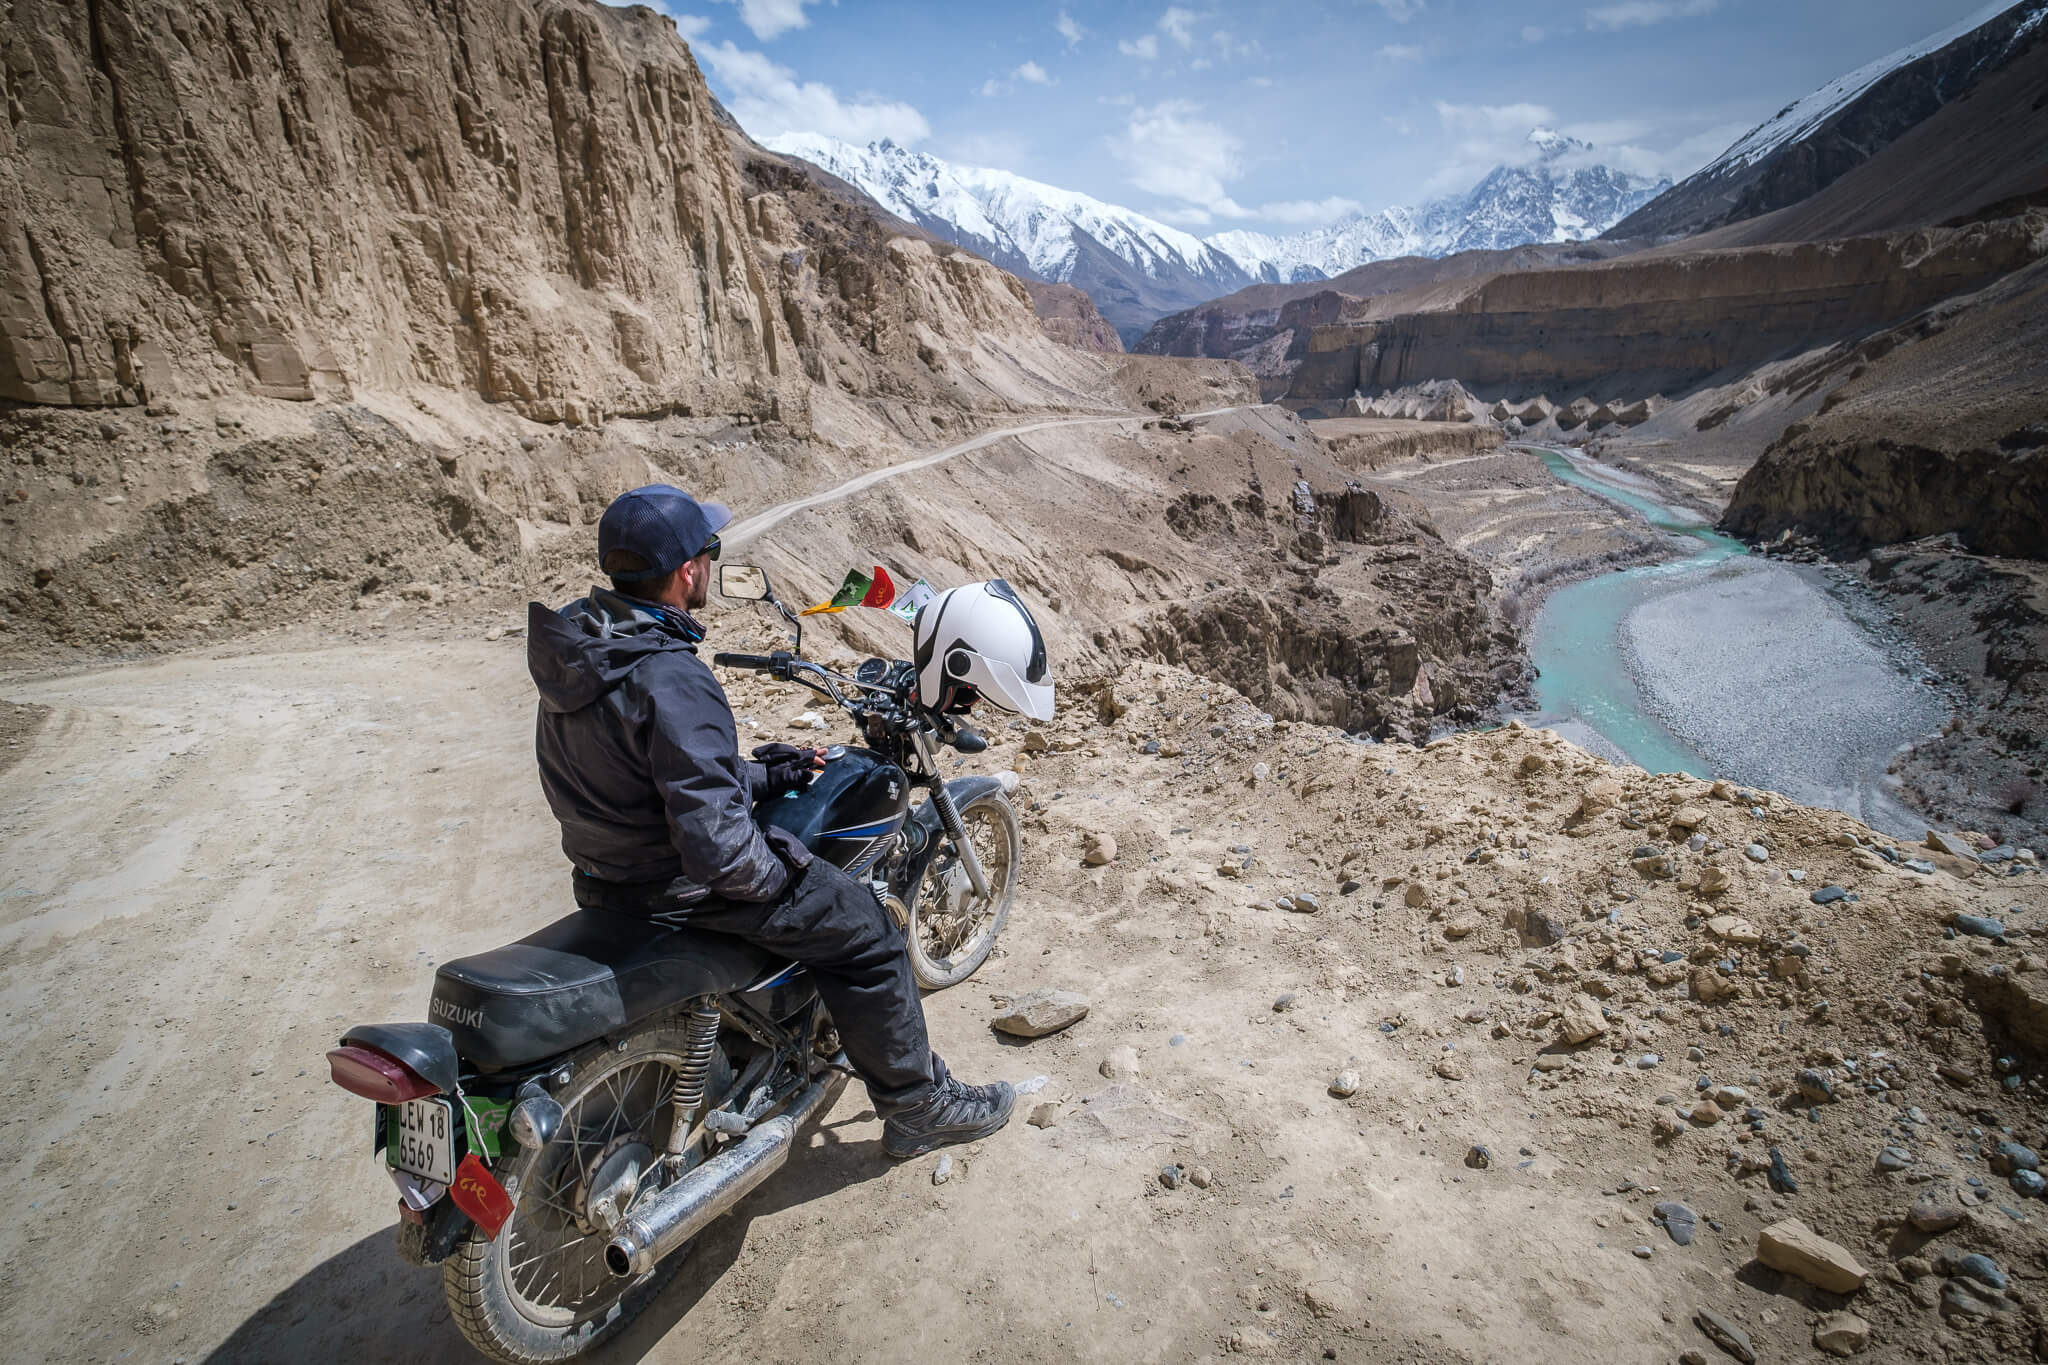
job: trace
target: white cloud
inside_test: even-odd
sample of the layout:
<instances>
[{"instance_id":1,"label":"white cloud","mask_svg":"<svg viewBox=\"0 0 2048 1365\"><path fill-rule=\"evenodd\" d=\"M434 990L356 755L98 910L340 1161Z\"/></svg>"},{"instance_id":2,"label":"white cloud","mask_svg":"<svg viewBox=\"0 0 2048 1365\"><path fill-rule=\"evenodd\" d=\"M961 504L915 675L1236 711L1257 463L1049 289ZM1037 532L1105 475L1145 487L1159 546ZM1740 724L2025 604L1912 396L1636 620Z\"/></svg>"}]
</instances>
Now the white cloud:
<instances>
[{"instance_id":1,"label":"white cloud","mask_svg":"<svg viewBox=\"0 0 2048 1365\"><path fill-rule=\"evenodd\" d=\"M1254 76L1249 78L1249 84L1259 88L1271 88L1274 83L1271 77L1262 76Z\"/></svg>"},{"instance_id":2,"label":"white cloud","mask_svg":"<svg viewBox=\"0 0 2048 1365\"><path fill-rule=\"evenodd\" d=\"M1702 16L1718 8L1718 0L1624 0L1620 3L1591 8L1586 11L1587 27L1593 30L1615 31L1632 26L1648 26L1679 18Z\"/></svg>"},{"instance_id":3,"label":"white cloud","mask_svg":"<svg viewBox=\"0 0 2048 1365\"><path fill-rule=\"evenodd\" d=\"M710 28L712 21L705 16L679 11L673 7L669 0L649 0L653 8L671 18L674 22L678 32L685 40L694 43L699 36Z\"/></svg>"},{"instance_id":4,"label":"white cloud","mask_svg":"<svg viewBox=\"0 0 2048 1365\"><path fill-rule=\"evenodd\" d=\"M1391 61L1416 61L1421 59L1425 53L1421 45L1384 45L1378 51L1378 56Z\"/></svg>"},{"instance_id":5,"label":"white cloud","mask_svg":"<svg viewBox=\"0 0 2048 1365\"><path fill-rule=\"evenodd\" d=\"M1054 83L1046 70L1035 62L1028 60L1010 72L1007 78L989 78L978 88L977 93L984 97L996 97L1011 94L1018 81L1040 85L1050 85Z\"/></svg>"},{"instance_id":6,"label":"white cloud","mask_svg":"<svg viewBox=\"0 0 2048 1365\"><path fill-rule=\"evenodd\" d=\"M1281 201L1262 204L1256 211L1258 217L1295 225L1322 225L1361 211L1362 205L1351 199L1339 196L1332 196L1321 200L1307 201Z\"/></svg>"},{"instance_id":7,"label":"white cloud","mask_svg":"<svg viewBox=\"0 0 2048 1365\"><path fill-rule=\"evenodd\" d=\"M807 27L809 21L803 10L807 4L817 4L820 0L732 0L739 8L741 20L758 39L765 41L772 39L787 31Z\"/></svg>"},{"instance_id":8,"label":"white cloud","mask_svg":"<svg viewBox=\"0 0 2048 1365\"><path fill-rule=\"evenodd\" d=\"M930 125L912 105L865 94L846 101L831 87L819 82L797 80L795 73L758 52L744 51L729 41L697 48L697 55L728 94L727 105L744 128L757 139L791 131L812 131L860 144L887 138L907 147L930 136Z\"/></svg>"},{"instance_id":9,"label":"white cloud","mask_svg":"<svg viewBox=\"0 0 2048 1365\"><path fill-rule=\"evenodd\" d=\"M1132 184L1150 193L1186 202L1218 217L1246 217L1249 212L1232 200L1225 185L1242 173L1241 143L1220 126L1199 117L1201 107L1185 100L1172 99L1131 110L1123 135L1108 139L1109 150L1132 169Z\"/></svg>"},{"instance_id":10,"label":"white cloud","mask_svg":"<svg viewBox=\"0 0 2048 1365\"><path fill-rule=\"evenodd\" d=\"M1063 8L1058 14L1055 24L1056 31L1061 35L1070 49L1076 46L1088 31L1076 21Z\"/></svg>"},{"instance_id":11,"label":"white cloud","mask_svg":"<svg viewBox=\"0 0 2048 1365\"><path fill-rule=\"evenodd\" d=\"M1159 50L1157 35L1148 33L1135 40L1118 40L1118 49L1121 54L1134 57L1147 61L1157 60Z\"/></svg>"},{"instance_id":12,"label":"white cloud","mask_svg":"<svg viewBox=\"0 0 2048 1365\"><path fill-rule=\"evenodd\" d=\"M1501 105L1461 105L1439 100L1434 106L1444 129L1454 140L1448 155L1423 185L1428 195L1467 190L1493 166L1528 162L1534 153L1526 137L1536 126L1555 126L1555 115L1547 106L1526 102Z\"/></svg>"},{"instance_id":13,"label":"white cloud","mask_svg":"<svg viewBox=\"0 0 2048 1365\"><path fill-rule=\"evenodd\" d=\"M1393 21L1404 24L1427 8L1423 0L1374 0Z\"/></svg>"},{"instance_id":14,"label":"white cloud","mask_svg":"<svg viewBox=\"0 0 2048 1365\"><path fill-rule=\"evenodd\" d=\"M1220 57L1225 60L1259 55L1263 50L1262 46L1256 38L1247 42L1240 42L1233 33L1225 30L1218 30L1211 35L1211 41L1216 48Z\"/></svg>"},{"instance_id":15,"label":"white cloud","mask_svg":"<svg viewBox=\"0 0 2048 1365\"><path fill-rule=\"evenodd\" d=\"M1189 10L1174 5L1165 11L1157 22L1157 29L1171 38L1183 49L1191 48L1193 41L1192 26L1200 16Z\"/></svg>"},{"instance_id":16,"label":"white cloud","mask_svg":"<svg viewBox=\"0 0 2048 1365\"><path fill-rule=\"evenodd\" d=\"M1194 228L1209 226L1213 221L1213 217L1208 211L1195 207L1163 208L1154 207L1147 215L1171 226Z\"/></svg>"},{"instance_id":17,"label":"white cloud","mask_svg":"<svg viewBox=\"0 0 2048 1365\"><path fill-rule=\"evenodd\" d=\"M1524 26L1520 33L1525 42L1536 43L1543 41L1545 34L1545 30L1539 26Z\"/></svg>"}]
</instances>

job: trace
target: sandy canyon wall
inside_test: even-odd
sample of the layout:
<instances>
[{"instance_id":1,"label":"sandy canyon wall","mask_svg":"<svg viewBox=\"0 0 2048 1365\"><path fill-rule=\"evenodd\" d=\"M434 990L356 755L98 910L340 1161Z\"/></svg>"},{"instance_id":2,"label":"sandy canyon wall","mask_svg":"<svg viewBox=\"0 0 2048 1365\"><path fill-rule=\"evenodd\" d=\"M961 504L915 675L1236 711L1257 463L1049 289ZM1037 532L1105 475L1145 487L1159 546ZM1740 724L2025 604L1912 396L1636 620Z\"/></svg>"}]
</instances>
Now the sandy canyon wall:
<instances>
[{"instance_id":1,"label":"sandy canyon wall","mask_svg":"<svg viewBox=\"0 0 2048 1365\"><path fill-rule=\"evenodd\" d=\"M1339 400L1358 390L1377 392L1435 378L1456 378L1481 395L1588 392L1599 398L1674 392L1729 368L1743 368L1907 317L1942 298L1976 288L2048 251L2038 220L2023 218L1883 237L1723 251L1640 254L1597 266L1497 275L1463 288L1383 297L1349 310L1346 320L1313 329L1287 397L1310 402Z\"/></svg>"},{"instance_id":2,"label":"sandy canyon wall","mask_svg":"<svg viewBox=\"0 0 2048 1365\"><path fill-rule=\"evenodd\" d=\"M545 422L674 411L801 416L805 384L865 356L932 366L928 332L1035 331L1028 298L1010 277L963 252L886 250L887 233L807 240L802 184L766 188L731 154L728 124L669 18L580 0L224 0L168 5L141 0L24 0L10 8L0 72L10 117L0 128L0 397L35 404L108 405L245 393L305 401L422 384L469 391Z\"/></svg>"}]
</instances>

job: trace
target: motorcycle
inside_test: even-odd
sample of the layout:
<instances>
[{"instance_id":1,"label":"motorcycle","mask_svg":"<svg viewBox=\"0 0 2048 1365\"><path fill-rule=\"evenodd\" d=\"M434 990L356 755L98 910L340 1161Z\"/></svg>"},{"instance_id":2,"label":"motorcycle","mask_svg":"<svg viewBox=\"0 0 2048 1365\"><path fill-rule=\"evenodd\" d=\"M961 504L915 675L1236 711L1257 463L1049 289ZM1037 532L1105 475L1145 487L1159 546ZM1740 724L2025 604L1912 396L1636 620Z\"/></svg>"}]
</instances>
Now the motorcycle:
<instances>
[{"instance_id":1,"label":"motorcycle","mask_svg":"<svg viewBox=\"0 0 2048 1365\"><path fill-rule=\"evenodd\" d=\"M450 1314L478 1351L511 1365L573 1358L618 1332L661 1290L693 1238L785 1163L801 1126L850 1074L830 1020L805 972L738 939L579 910L511 944L439 966L425 1022L356 1025L328 1055L333 1082L376 1103L373 1151L399 1189L398 1251L414 1265L440 1265ZM988 956L1006 921L1020 866L1019 823L998 777L942 778L940 748L980 754L985 738L918 699L912 663L868 658L850 677L803 658L801 623L755 566L724 565L720 595L769 605L795 629L794 649L762 655L714 654L713 663L805 686L849 715L861 744L826 749L823 770L794 795L755 803L755 819L782 827L866 885L905 930L918 984L932 990L964 981Z\"/></svg>"}]
</instances>

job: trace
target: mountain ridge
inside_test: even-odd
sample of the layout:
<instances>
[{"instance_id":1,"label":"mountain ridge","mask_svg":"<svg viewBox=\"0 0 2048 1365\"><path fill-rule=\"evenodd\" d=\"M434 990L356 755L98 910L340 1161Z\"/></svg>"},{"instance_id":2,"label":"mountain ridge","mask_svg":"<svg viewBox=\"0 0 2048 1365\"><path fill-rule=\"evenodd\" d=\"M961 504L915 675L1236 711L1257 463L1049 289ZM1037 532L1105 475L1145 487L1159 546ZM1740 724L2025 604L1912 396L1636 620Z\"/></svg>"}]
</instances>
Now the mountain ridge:
<instances>
[{"instance_id":1,"label":"mountain ridge","mask_svg":"<svg viewBox=\"0 0 2048 1365\"><path fill-rule=\"evenodd\" d=\"M820 134L793 131L763 140L772 151L811 162L870 195L887 211L944 240L973 250L1006 269L1043 282L1072 284L1088 293L1128 347L1159 318L1253 285L1311 283L1378 260L1589 239L1669 186L1591 162L1592 146L1539 127L1529 135L1530 161L1497 166L1467 193L1359 215L1327 227L1281 237L1239 230L1200 238L1124 207L1008 172L952 163L883 139L862 147Z\"/></svg>"}]
</instances>

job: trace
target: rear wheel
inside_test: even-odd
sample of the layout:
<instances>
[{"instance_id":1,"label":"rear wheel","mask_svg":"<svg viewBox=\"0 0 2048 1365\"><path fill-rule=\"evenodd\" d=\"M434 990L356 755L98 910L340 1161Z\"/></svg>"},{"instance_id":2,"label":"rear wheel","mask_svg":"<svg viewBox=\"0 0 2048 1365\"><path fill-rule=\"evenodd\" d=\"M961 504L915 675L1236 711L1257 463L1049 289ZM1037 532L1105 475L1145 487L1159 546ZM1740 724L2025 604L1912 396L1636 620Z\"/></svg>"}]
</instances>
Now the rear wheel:
<instances>
[{"instance_id":1,"label":"rear wheel","mask_svg":"<svg viewBox=\"0 0 2048 1365\"><path fill-rule=\"evenodd\" d=\"M1019 876L1021 845L1019 822L1007 798L999 792L989 790L960 807L961 821L982 867L990 894L977 897L949 837L943 840L908 902L906 932L915 979L922 989L935 990L955 985L972 975L988 957L1006 921Z\"/></svg>"},{"instance_id":2,"label":"rear wheel","mask_svg":"<svg viewBox=\"0 0 2048 1365\"><path fill-rule=\"evenodd\" d=\"M509 1365L534 1365L576 1357L621 1330L661 1288L684 1257L674 1254L634 1281L616 1278L607 1270L602 1253L611 1233L602 1221L616 1205L620 1217L655 1194L667 1178L661 1159L669 1132L673 1083L684 1056L685 1034L680 1026L664 1025L636 1033L580 1063L556 1095L565 1110L562 1125L546 1146L499 1165L498 1176L516 1178L516 1210L493 1241L473 1228L444 1264L444 1293L453 1317L468 1340L483 1354Z\"/></svg>"}]
</instances>

